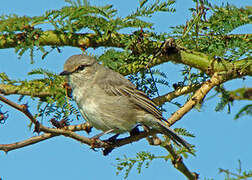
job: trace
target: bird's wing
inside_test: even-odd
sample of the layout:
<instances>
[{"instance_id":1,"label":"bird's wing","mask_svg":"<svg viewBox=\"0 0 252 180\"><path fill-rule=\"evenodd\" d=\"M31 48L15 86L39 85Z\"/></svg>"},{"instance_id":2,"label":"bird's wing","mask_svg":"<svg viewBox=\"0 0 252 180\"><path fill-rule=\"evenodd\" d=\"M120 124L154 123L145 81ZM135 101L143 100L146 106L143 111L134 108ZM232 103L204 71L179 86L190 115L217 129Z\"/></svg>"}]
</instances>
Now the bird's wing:
<instances>
[{"instance_id":1,"label":"bird's wing","mask_svg":"<svg viewBox=\"0 0 252 180\"><path fill-rule=\"evenodd\" d=\"M162 114L157 108L155 103L143 92L136 89L135 85L130 82L130 81L120 74L111 70L106 69L107 73L102 73L99 75L104 76L96 79L102 79L98 84L108 95L113 96L126 96L130 97L130 101L143 110L148 112L160 120L166 120L162 118Z\"/></svg>"},{"instance_id":2,"label":"bird's wing","mask_svg":"<svg viewBox=\"0 0 252 180\"><path fill-rule=\"evenodd\" d=\"M138 108L147 112L151 114L155 117L156 117L155 121L159 124L161 128L161 132L162 132L172 139L175 143L179 143L186 147L190 152L190 149L191 145L178 135L164 122L162 121L164 121L168 122L162 117L162 113L156 108L156 105L144 92L137 90L135 86L128 80L123 76L122 75L111 70L105 69L106 73L100 71L99 76L96 83L100 88L104 90L107 95L112 96L128 96L130 101Z\"/></svg>"}]
</instances>

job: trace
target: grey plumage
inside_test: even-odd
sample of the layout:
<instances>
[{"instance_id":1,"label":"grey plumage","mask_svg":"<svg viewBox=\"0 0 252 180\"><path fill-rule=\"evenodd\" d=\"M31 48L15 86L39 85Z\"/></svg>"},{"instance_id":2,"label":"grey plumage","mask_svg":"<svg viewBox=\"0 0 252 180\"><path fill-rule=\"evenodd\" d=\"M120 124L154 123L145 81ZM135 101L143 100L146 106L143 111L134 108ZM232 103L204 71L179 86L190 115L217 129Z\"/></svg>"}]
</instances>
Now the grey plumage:
<instances>
[{"instance_id":1,"label":"grey plumage","mask_svg":"<svg viewBox=\"0 0 252 180\"><path fill-rule=\"evenodd\" d=\"M83 116L92 126L105 132L109 131L115 133L120 133L129 132L138 124L142 124L150 128L155 129L171 138L176 143L180 143L188 149L190 149L190 145L182 138L173 131L167 124L162 116L162 113L157 109L155 104L144 92L137 90L135 86L122 75L99 64L97 62L93 57L82 55L73 55L64 63L64 71L59 75L67 75L69 83L72 88L73 96Z\"/></svg>"}]
</instances>

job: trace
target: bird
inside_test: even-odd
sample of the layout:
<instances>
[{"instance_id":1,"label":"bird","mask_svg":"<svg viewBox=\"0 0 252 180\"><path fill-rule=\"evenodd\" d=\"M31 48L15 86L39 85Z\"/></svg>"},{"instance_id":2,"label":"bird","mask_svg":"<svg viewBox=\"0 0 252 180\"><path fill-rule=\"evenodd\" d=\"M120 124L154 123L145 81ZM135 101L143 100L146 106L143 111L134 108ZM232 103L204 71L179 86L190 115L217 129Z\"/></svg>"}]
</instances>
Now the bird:
<instances>
[{"instance_id":1,"label":"bird","mask_svg":"<svg viewBox=\"0 0 252 180\"><path fill-rule=\"evenodd\" d=\"M178 135L174 130L169 127L168 123L162 115L161 111L157 107L155 103L142 91L138 90L135 85L122 75L121 74L106 67L101 64L93 57L82 54L73 55L66 60L63 70L59 75L67 77L68 84L70 85L72 92L72 96L76 103L84 119L97 129L102 131L101 135L109 133L121 134L132 131L135 128L140 125L158 131L158 132L167 136L178 145L182 145L190 151L191 145Z\"/></svg>"}]
</instances>

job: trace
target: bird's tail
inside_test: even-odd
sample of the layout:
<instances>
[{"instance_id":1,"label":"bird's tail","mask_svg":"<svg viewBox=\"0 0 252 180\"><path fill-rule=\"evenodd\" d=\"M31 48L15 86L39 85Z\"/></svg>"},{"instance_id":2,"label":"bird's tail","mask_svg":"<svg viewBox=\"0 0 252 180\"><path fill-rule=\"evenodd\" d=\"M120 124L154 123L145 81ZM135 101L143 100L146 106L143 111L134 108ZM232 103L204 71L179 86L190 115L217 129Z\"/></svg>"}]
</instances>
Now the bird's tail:
<instances>
[{"instance_id":1,"label":"bird's tail","mask_svg":"<svg viewBox=\"0 0 252 180\"><path fill-rule=\"evenodd\" d=\"M185 140L181 137L172 129L166 124L164 122L157 119L156 118L156 122L158 122L160 129L161 132L166 135L177 144L179 145L180 144L184 146L186 148L191 152L191 144L190 144Z\"/></svg>"}]
</instances>

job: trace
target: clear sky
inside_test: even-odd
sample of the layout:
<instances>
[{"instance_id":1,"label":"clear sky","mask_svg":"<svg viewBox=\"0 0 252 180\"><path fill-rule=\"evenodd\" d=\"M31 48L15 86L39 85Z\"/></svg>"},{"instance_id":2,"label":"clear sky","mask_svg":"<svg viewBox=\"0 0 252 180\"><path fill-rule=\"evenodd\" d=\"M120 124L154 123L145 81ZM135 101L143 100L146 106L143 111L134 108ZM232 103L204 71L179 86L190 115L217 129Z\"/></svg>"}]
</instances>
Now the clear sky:
<instances>
[{"instance_id":1,"label":"clear sky","mask_svg":"<svg viewBox=\"0 0 252 180\"><path fill-rule=\"evenodd\" d=\"M101 152L95 152L88 147L65 137L58 137L40 143L10 152L6 155L0 151L0 176L5 180L28 179L34 179L41 180L54 178L63 180L74 179L84 179L91 180L108 179L112 180L123 179L123 175L116 176L115 159L124 155L133 158L138 151L147 151L161 155L167 154L161 148L149 146L145 140L116 149L108 156L104 157ZM218 168L235 170L238 166L238 160L242 160L242 167L245 169L252 169L252 144L250 141L252 134L251 128L252 124L251 117L244 117L237 121L233 120L235 114L243 105L247 103L235 102L230 115L225 111L216 113L214 110L217 101L214 99L206 102L201 112L194 110L189 113L179 122L173 127L184 127L195 134L197 138L187 138L187 141L195 145L197 150L196 157L190 156L185 162L189 169L200 174L201 179L207 178L220 179L224 179L223 175L218 175ZM78 48L62 48L62 53L56 53L49 54L45 60L38 59L42 56L36 56L35 63L31 66L28 53L19 60L13 49L0 50L0 72L6 72L11 78L24 79L29 71L34 68L42 67L55 72L61 72L65 60L70 56L81 52ZM58 9L67 4L62 0L45 0L41 1L27 0L9 0L1 2L0 10L0 14L14 14L32 16L40 15L46 10ZM0 144L16 142L35 135L28 128L29 120L20 113L4 105L2 111L9 111L9 117L5 125L0 124ZM183 175L173 168L171 163L160 160L154 160L148 169L143 169L140 176L134 167L128 178L128 180L134 180L185 179ZM190 14L187 9L193 6L192 2L188 0L178 0L176 6L177 12L173 14L165 13L159 13L150 20L155 22L155 27L157 31L164 32L169 31L169 27L185 23L185 21L190 19ZM104 2L114 4L119 10L119 15L124 16L133 11L136 7L137 1L133 0L113 0L109 1L101 0L90 1L94 4L104 5ZM179 81L174 74L179 73L180 66L169 64L163 68L170 79L171 84ZM243 86L252 82L252 78L247 78L247 80L238 80L233 84L228 82L226 86L232 89ZM252 5L250 0L238 1L234 0L215 2L229 2L238 6ZM176 107L171 104L167 104L168 112L164 115L166 116L175 111ZM251 33L251 25L250 32L248 27L241 28L235 33ZM102 54L102 49L97 52L93 51L91 52ZM162 89L160 93L164 93L168 90ZM11 97L12 100L17 101L17 97Z\"/></svg>"}]
</instances>

